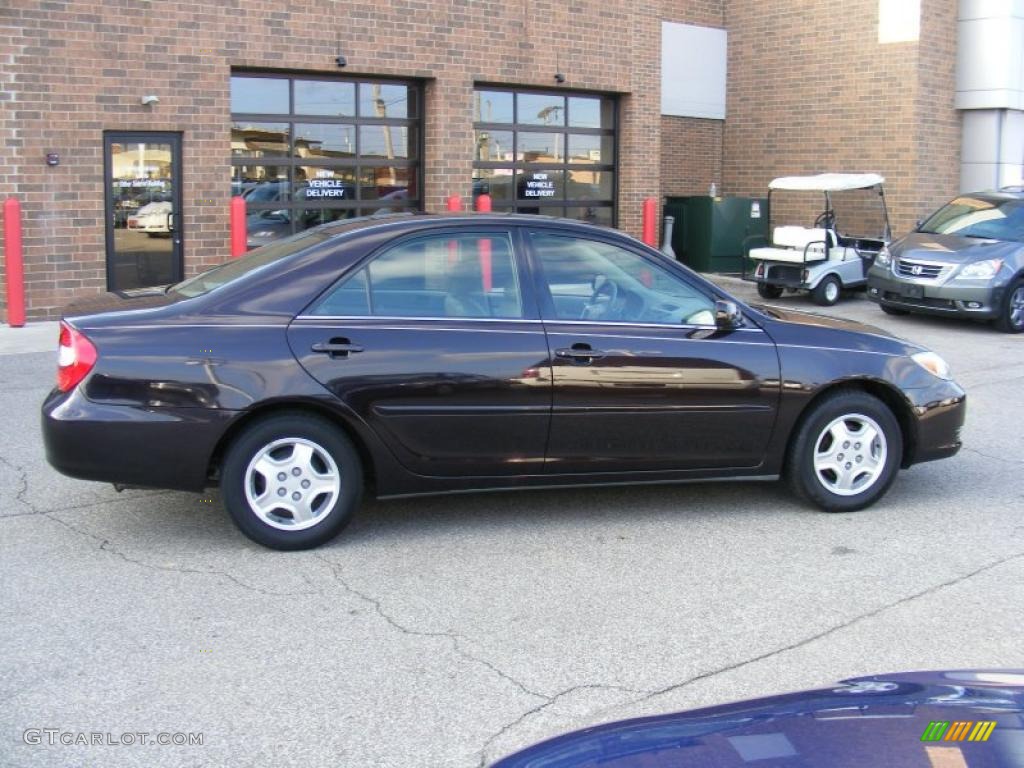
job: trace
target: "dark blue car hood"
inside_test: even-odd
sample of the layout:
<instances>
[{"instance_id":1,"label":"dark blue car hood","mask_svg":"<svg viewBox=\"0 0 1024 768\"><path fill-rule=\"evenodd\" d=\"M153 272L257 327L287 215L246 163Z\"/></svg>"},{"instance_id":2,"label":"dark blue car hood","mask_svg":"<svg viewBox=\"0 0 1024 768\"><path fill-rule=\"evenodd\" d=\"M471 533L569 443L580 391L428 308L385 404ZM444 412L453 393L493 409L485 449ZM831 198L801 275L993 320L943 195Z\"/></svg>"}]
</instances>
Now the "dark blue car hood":
<instances>
[{"instance_id":1,"label":"dark blue car hood","mask_svg":"<svg viewBox=\"0 0 1024 768\"><path fill-rule=\"evenodd\" d=\"M937 768L1024 766L1024 670L1007 671L956 671L903 673L850 679L834 686L686 712L629 720L592 727L547 741L499 761L492 768L625 768L735 767L870 768L878 766ZM930 729L935 740L922 740L931 723L948 723ZM977 727L979 736L991 731L986 741L971 741ZM991 728L976 725L995 722Z\"/></svg>"}]
</instances>

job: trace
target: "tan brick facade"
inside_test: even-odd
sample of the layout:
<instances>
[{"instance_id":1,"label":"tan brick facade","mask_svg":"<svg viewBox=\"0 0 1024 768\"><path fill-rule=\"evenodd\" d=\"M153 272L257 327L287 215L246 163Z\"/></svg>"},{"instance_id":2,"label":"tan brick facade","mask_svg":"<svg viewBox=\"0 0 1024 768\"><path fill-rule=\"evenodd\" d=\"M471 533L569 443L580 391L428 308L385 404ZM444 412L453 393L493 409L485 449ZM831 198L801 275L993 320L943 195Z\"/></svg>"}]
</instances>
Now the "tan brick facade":
<instances>
[{"instance_id":1,"label":"tan brick facade","mask_svg":"<svg viewBox=\"0 0 1024 768\"><path fill-rule=\"evenodd\" d=\"M923 0L920 42L878 43L878 0L808 0L772 4L757 0L726 0L725 25L729 32L729 78L724 143L724 191L729 194L764 194L768 182L775 176L829 171L874 172L884 174L894 234L905 234L915 221L957 192L960 121L953 106L956 47L956 3L952 0Z\"/></svg>"},{"instance_id":2,"label":"tan brick facade","mask_svg":"<svg viewBox=\"0 0 1024 768\"><path fill-rule=\"evenodd\" d=\"M723 122L718 120L665 116L661 117L661 174L663 196L706 195L712 182L721 190L722 182L722 162Z\"/></svg>"},{"instance_id":3,"label":"tan brick facade","mask_svg":"<svg viewBox=\"0 0 1024 768\"><path fill-rule=\"evenodd\" d=\"M873 24L850 21L877 17L877 0L786 0L604 0L501 2L494 0L425 0L416 3L336 2L319 3L240 0L236 2L11 0L0 8L0 197L17 194L23 204L29 318L53 317L72 296L105 290L103 130L173 131L182 133L184 264L188 275L227 256L230 153L229 79L232 68L411 78L424 82L425 208L439 210L450 193L470 199L473 155L472 92L476 83L620 93L618 226L639 234L641 199L652 195L705 193L712 180L727 194L763 194L768 179L782 173L828 170L879 170L890 179L898 230L955 190L959 127L952 101L952 71L955 49L955 2L923 0L922 42L879 46ZM660 26L662 19L729 29L728 121L660 116ZM159 95L160 104L145 108L138 100L148 92ZM60 153L60 166L46 166L47 152ZM333 61L339 52L349 59L343 71ZM554 83L558 71L567 76L564 85Z\"/></svg>"},{"instance_id":4,"label":"tan brick facade","mask_svg":"<svg viewBox=\"0 0 1024 768\"><path fill-rule=\"evenodd\" d=\"M618 188L621 228L639 232L641 199L660 194L658 147L661 2L451 2L440 0L412 4L367 2L289 3L249 0L236 3L146 2L105 3L15 0L0 10L0 47L9 53L3 70L4 93L0 126L0 197L15 194L23 201L28 311L30 318L53 316L72 296L105 289L102 132L108 130L180 131L183 135L184 260L187 274L227 257L230 162L229 76L232 67L339 73L333 59L341 51L349 58L344 75L389 75L425 80L425 203L427 210L439 210L450 193L469 199L472 173L472 88L478 82L623 93L620 110L622 164ZM151 92L161 99L155 107L140 106L140 97ZM47 152L61 153L60 166L46 167ZM567 79L558 87L553 77L560 70Z\"/></svg>"}]
</instances>

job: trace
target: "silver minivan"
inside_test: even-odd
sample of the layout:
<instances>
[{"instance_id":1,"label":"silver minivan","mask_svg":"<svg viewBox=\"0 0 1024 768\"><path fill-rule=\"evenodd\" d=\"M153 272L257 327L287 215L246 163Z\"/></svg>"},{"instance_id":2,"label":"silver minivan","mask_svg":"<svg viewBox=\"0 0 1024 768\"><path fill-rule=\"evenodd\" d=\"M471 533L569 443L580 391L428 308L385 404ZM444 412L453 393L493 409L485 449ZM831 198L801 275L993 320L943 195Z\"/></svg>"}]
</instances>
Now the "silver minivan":
<instances>
[{"instance_id":1,"label":"silver minivan","mask_svg":"<svg viewBox=\"0 0 1024 768\"><path fill-rule=\"evenodd\" d=\"M1012 333L1024 332L1024 189L1016 188L960 195L926 219L912 232L880 252L868 273L868 298L879 303L884 312L894 315L916 313L959 316L990 322L1001 331Z\"/></svg>"}]
</instances>

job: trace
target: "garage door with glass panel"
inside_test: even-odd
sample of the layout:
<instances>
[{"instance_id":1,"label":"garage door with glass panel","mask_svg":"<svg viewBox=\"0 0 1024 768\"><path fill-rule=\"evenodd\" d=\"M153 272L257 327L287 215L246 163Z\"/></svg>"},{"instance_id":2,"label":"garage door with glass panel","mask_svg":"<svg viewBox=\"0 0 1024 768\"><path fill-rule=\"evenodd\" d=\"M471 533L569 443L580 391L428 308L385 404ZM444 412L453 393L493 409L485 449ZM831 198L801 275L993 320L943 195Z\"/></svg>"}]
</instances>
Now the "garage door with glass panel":
<instances>
[{"instance_id":1,"label":"garage door with glass panel","mask_svg":"<svg viewBox=\"0 0 1024 768\"><path fill-rule=\"evenodd\" d=\"M494 210L562 216L607 225L616 224L616 102L614 97L592 94L534 91L481 87L474 91L474 154L473 191L474 199L485 193L491 196Z\"/></svg>"},{"instance_id":2,"label":"garage door with glass panel","mask_svg":"<svg viewBox=\"0 0 1024 768\"><path fill-rule=\"evenodd\" d=\"M285 235L330 221L383 212L421 208L420 91L417 83L244 73L235 73L231 79L232 141L232 193L246 199L249 248L256 247Z\"/></svg>"}]
</instances>

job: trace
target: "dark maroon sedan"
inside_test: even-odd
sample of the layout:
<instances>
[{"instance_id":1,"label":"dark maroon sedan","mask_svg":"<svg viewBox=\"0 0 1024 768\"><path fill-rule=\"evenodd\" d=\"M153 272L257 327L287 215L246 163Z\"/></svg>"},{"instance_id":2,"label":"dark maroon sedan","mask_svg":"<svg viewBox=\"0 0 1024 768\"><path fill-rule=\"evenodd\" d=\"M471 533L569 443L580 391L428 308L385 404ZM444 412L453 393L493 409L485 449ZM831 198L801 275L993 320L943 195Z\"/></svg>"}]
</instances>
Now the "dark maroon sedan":
<instances>
[{"instance_id":1,"label":"dark maroon sedan","mask_svg":"<svg viewBox=\"0 0 1024 768\"><path fill-rule=\"evenodd\" d=\"M785 478L798 494L830 512L861 509L884 495L900 468L957 453L965 398L938 355L868 327L819 316L744 305L684 267L621 233L572 221L509 215L401 215L331 224L295 235L171 287L109 296L69 308L61 328L58 385L42 406L48 461L66 475L127 485L196 490L219 482L228 511L244 534L272 548L314 547L336 535L354 514L365 488L381 497L517 487Z\"/></svg>"}]
</instances>

